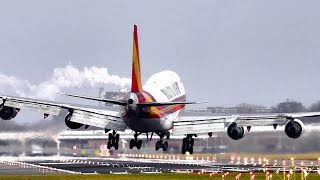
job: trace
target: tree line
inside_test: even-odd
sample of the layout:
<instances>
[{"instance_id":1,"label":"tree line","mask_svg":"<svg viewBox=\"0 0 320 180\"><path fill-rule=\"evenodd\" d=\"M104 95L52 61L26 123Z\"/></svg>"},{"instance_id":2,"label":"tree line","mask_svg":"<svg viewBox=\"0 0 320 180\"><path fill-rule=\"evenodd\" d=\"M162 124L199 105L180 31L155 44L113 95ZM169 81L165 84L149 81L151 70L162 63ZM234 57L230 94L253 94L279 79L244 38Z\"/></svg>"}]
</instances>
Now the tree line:
<instances>
[{"instance_id":1,"label":"tree line","mask_svg":"<svg viewBox=\"0 0 320 180\"><path fill-rule=\"evenodd\" d=\"M240 104L236 106L237 113L244 114L259 113L263 112L264 109L265 111L265 113L285 113L304 112L319 112L320 110L320 101L313 103L308 107L305 106L300 102L294 100L288 99L286 101L282 102L279 103L269 109L263 106L256 105L244 103Z\"/></svg>"},{"instance_id":2,"label":"tree line","mask_svg":"<svg viewBox=\"0 0 320 180\"><path fill-rule=\"evenodd\" d=\"M313 103L308 107L305 106L300 102L293 100L291 100L287 99L286 101L279 103L275 106L271 107L271 111L275 113L284 113L301 112L307 112L305 111L315 112L320 111L320 101Z\"/></svg>"}]
</instances>

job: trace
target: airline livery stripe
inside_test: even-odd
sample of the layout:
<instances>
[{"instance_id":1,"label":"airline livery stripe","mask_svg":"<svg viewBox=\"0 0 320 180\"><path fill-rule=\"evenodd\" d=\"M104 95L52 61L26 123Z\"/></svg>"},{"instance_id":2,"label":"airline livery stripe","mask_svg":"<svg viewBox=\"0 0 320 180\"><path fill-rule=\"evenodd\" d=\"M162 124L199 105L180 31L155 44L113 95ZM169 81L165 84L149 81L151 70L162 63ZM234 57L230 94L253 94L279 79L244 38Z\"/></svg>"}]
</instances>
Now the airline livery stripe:
<instances>
[{"instance_id":1,"label":"airline livery stripe","mask_svg":"<svg viewBox=\"0 0 320 180\"><path fill-rule=\"evenodd\" d=\"M148 117L143 117L146 118L160 118L165 116L165 115L173 113L185 107L185 105L182 105L181 104L177 105L159 106L149 107L150 111L150 113ZM139 102L156 102L155 98L152 95L146 91L144 91L135 94L138 96ZM185 95L182 96L177 98L172 101L173 102L182 102L186 101L186 99Z\"/></svg>"}]
</instances>

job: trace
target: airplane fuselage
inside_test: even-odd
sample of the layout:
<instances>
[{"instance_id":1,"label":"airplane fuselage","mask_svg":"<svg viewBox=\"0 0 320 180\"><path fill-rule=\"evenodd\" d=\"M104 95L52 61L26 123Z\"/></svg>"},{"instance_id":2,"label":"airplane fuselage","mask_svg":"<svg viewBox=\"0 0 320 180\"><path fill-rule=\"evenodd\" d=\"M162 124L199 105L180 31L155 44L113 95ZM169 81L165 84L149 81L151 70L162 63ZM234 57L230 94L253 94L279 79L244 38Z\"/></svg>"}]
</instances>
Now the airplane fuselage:
<instances>
[{"instance_id":1,"label":"airplane fuselage","mask_svg":"<svg viewBox=\"0 0 320 180\"><path fill-rule=\"evenodd\" d=\"M151 107L141 107L137 106L138 103L151 102L164 102L173 101L186 102L186 97L184 87L179 76L175 72L166 70L153 75L147 81L143 87L143 91L139 92L129 92L125 98L129 105L122 107L121 115L123 119L127 126L134 131L139 132L153 132L157 131L164 132L169 130L173 128L173 120L177 118L179 113L184 106L184 105L153 106Z\"/></svg>"}]
</instances>

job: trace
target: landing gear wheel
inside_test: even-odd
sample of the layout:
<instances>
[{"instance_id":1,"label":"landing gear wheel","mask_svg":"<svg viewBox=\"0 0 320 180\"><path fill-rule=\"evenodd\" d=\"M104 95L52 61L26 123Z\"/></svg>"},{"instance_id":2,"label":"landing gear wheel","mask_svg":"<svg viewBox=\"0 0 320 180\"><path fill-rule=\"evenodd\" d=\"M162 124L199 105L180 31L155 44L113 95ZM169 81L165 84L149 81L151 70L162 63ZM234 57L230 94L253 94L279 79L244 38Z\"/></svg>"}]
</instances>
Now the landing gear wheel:
<instances>
[{"instance_id":1,"label":"landing gear wheel","mask_svg":"<svg viewBox=\"0 0 320 180\"><path fill-rule=\"evenodd\" d=\"M192 139L194 138L190 139L190 147L193 147L194 145L194 139Z\"/></svg>"},{"instance_id":2,"label":"landing gear wheel","mask_svg":"<svg viewBox=\"0 0 320 180\"><path fill-rule=\"evenodd\" d=\"M142 145L142 140L139 140L136 145L137 149L140 149Z\"/></svg>"},{"instance_id":3,"label":"landing gear wheel","mask_svg":"<svg viewBox=\"0 0 320 180\"><path fill-rule=\"evenodd\" d=\"M193 154L193 150L194 142L193 136L197 137L196 134L187 134L186 136L188 137L184 138L183 137L182 144L182 154L184 154L188 151L191 154Z\"/></svg>"},{"instance_id":4,"label":"landing gear wheel","mask_svg":"<svg viewBox=\"0 0 320 180\"><path fill-rule=\"evenodd\" d=\"M189 153L192 154L193 154L193 149L192 145L189 149Z\"/></svg>"},{"instance_id":5,"label":"landing gear wheel","mask_svg":"<svg viewBox=\"0 0 320 180\"><path fill-rule=\"evenodd\" d=\"M182 146L182 154L185 154L186 152L186 147L184 146Z\"/></svg>"},{"instance_id":6,"label":"landing gear wheel","mask_svg":"<svg viewBox=\"0 0 320 180\"><path fill-rule=\"evenodd\" d=\"M118 141L114 144L115 150L119 150L118 149L119 146Z\"/></svg>"},{"instance_id":7,"label":"landing gear wheel","mask_svg":"<svg viewBox=\"0 0 320 180\"><path fill-rule=\"evenodd\" d=\"M142 146L142 140L139 140L137 139L138 137L141 133L135 132L134 137L135 138L130 140L129 148L132 149L134 148L132 147L137 147L137 149L140 149Z\"/></svg>"},{"instance_id":8,"label":"landing gear wheel","mask_svg":"<svg viewBox=\"0 0 320 180\"><path fill-rule=\"evenodd\" d=\"M160 141L157 141L155 145L155 150L157 151L161 148L161 144Z\"/></svg>"},{"instance_id":9,"label":"landing gear wheel","mask_svg":"<svg viewBox=\"0 0 320 180\"><path fill-rule=\"evenodd\" d=\"M157 151L161 148L164 150L162 151L166 151L168 148L168 143L166 140L164 143L163 139L165 136L168 140L170 137L170 132L166 131L157 131L155 132L160 138L160 140L156 142L155 146L155 150Z\"/></svg>"},{"instance_id":10,"label":"landing gear wheel","mask_svg":"<svg viewBox=\"0 0 320 180\"><path fill-rule=\"evenodd\" d=\"M183 138L183 146L187 145L186 144L186 138Z\"/></svg>"},{"instance_id":11,"label":"landing gear wheel","mask_svg":"<svg viewBox=\"0 0 320 180\"><path fill-rule=\"evenodd\" d=\"M169 140L170 138L170 132L166 132L166 139Z\"/></svg>"},{"instance_id":12,"label":"landing gear wheel","mask_svg":"<svg viewBox=\"0 0 320 180\"><path fill-rule=\"evenodd\" d=\"M107 144L107 149L110 149L112 146L110 140Z\"/></svg>"},{"instance_id":13,"label":"landing gear wheel","mask_svg":"<svg viewBox=\"0 0 320 180\"><path fill-rule=\"evenodd\" d=\"M163 151L167 151L168 147L168 142L167 141L163 143L162 146Z\"/></svg>"},{"instance_id":14,"label":"landing gear wheel","mask_svg":"<svg viewBox=\"0 0 320 180\"><path fill-rule=\"evenodd\" d=\"M120 135L116 133L115 129L113 132L108 134L108 139L107 148L110 149L111 147L115 147L116 151L118 149L119 145L119 143Z\"/></svg>"},{"instance_id":15,"label":"landing gear wheel","mask_svg":"<svg viewBox=\"0 0 320 180\"><path fill-rule=\"evenodd\" d=\"M135 146L135 142L133 138L132 140L131 138L129 148L131 149Z\"/></svg>"}]
</instances>

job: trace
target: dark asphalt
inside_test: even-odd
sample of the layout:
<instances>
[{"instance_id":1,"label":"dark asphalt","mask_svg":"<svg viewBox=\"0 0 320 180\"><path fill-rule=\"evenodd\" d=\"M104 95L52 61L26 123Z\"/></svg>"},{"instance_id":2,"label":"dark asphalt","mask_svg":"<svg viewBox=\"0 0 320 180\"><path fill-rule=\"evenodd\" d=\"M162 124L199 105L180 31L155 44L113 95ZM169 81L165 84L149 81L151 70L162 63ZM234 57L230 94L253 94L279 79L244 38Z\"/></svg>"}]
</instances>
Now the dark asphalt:
<instances>
[{"instance_id":1,"label":"dark asphalt","mask_svg":"<svg viewBox=\"0 0 320 180\"><path fill-rule=\"evenodd\" d=\"M144 173L166 173L170 172L179 173L194 172L192 173L205 172L256 172L264 170L263 164L251 163L230 163L230 159L220 159L215 161L193 160L146 159L144 158L127 158L123 157L115 158L106 158L64 157L36 157L14 158L7 157L5 158L0 158L0 174L4 175L33 174L61 174L96 173L100 174L119 173L123 174ZM273 164L266 165L268 171L282 171L283 167ZM317 164L317 162L305 161L305 163L313 164ZM290 168L286 168L287 171Z\"/></svg>"}]
</instances>

